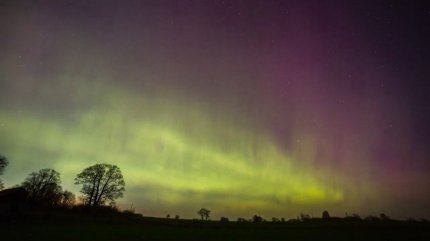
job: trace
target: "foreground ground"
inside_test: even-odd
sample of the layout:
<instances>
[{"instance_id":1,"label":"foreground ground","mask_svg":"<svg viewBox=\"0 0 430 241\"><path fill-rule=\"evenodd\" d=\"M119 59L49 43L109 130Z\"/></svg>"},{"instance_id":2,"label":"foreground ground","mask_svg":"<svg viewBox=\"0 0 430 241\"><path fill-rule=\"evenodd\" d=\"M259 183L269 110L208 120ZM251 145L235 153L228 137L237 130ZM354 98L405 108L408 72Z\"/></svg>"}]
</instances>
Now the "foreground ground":
<instances>
[{"instance_id":1,"label":"foreground ground","mask_svg":"<svg viewBox=\"0 0 430 241\"><path fill-rule=\"evenodd\" d=\"M256 223L242 223L232 222L224 223L215 221L171 220L156 218L148 218L135 215L94 215L70 213L54 213L36 213L23 215L19 217L3 217L0 221L0 240L41 240L45 241L54 240L79 240L83 241L88 240L95 241L99 240L108 241L149 240L266 240L404 240L430 240L430 226L428 222L399 222L391 221L387 222L341 221L337 220L327 221L321 221L274 223L270 222Z\"/></svg>"}]
</instances>

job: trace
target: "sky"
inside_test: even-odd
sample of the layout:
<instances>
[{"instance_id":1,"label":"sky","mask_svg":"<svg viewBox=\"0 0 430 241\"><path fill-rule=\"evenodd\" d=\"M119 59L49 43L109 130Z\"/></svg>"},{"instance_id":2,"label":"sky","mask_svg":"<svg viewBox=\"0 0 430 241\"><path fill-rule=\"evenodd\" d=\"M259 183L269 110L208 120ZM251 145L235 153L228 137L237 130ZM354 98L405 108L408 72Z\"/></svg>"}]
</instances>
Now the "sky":
<instances>
[{"instance_id":1,"label":"sky","mask_svg":"<svg viewBox=\"0 0 430 241\"><path fill-rule=\"evenodd\" d=\"M279 217L294 218L303 212L319 217L324 209L336 216L355 213L365 216L383 213L395 218L430 218L430 83L430 4L423 1L254 1L192 0L170 1L90 1L78 0L48 1L7 1L0 2L0 154L6 156L10 163L1 178L7 188L20 184L30 172L50 167L61 173L62 187L79 195L80 188L74 184L74 177L85 168L98 162L119 165L125 178L126 190L118 205L124 209L132 208L146 216L180 215L185 218L198 218L197 211L203 207L210 209L214 219L224 216L234 219L258 214L266 218Z\"/></svg>"}]
</instances>

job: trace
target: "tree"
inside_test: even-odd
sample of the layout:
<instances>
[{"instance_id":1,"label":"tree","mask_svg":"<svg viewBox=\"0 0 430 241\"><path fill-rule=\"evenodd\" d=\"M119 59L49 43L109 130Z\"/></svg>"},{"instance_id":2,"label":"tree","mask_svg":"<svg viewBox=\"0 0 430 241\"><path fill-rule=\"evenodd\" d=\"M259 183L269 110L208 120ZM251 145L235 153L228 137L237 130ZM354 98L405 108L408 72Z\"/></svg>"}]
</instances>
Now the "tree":
<instances>
[{"instance_id":1,"label":"tree","mask_svg":"<svg viewBox=\"0 0 430 241\"><path fill-rule=\"evenodd\" d=\"M2 175L4 171L4 170L8 164L8 161L6 157L0 155L0 175ZM4 185L1 179L0 180L0 189L1 191L4 187Z\"/></svg>"},{"instance_id":2,"label":"tree","mask_svg":"<svg viewBox=\"0 0 430 241\"><path fill-rule=\"evenodd\" d=\"M326 209L325 211L323 211L322 215L322 219L329 219L330 217L329 213Z\"/></svg>"},{"instance_id":3,"label":"tree","mask_svg":"<svg viewBox=\"0 0 430 241\"><path fill-rule=\"evenodd\" d=\"M65 191L61 193L61 199L60 203L61 205L66 207L70 207L74 205L76 199L74 194L71 192L67 190L65 190Z\"/></svg>"},{"instance_id":4,"label":"tree","mask_svg":"<svg viewBox=\"0 0 430 241\"><path fill-rule=\"evenodd\" d=\"M75 184L80 185L81 183L82 187L81 191L84 196L84 203L89 206L99 206L104 205L108 200L112 204L118 198L123 197L123 193L125 190L125 183L120 169L116 165L104 164L96 164L85 169L80 173L79 173L75 179Z\"/></svg>"},{"instance_id":5,"label":"tree","mask_svg":"<svg viewBox=\"0 0 430 241\"><path fill-rule=\"evenodd\" d=\"M208 220L211 211L205 208L201 208L197 213L201 216L201 220L206 219L204 220Z\"/></svg>"},{"instance_id":6,"label":"tree","mask_svg":"<svg viewBox=\"0 0 430 241\"><path fill-rule=\"evenodd\" d=\"M221 217L220 220L222 222L229 222L229 219L226 217Z\"/></svg>"},{"instance_id":7,"label":"tree","mask_svg":"<svg viewBox=\"0 0 430 241\"><path fill-rule=\"evenodd\" d=\"M380 213L380 219L384 221L390 220L390 218L384 213Z\"/></svg>"},{"instance_id":8,"label":"tree","mask_svg":"<svg viewBox=\"0 0 430 241\"><path fill-rule=\"evenodd\" d=\"M175 219L180 219L180 217L177 213L175 216Z\"/></svg>"},{"instance_id":9,"label":"tree","mask_svg":"<svg viewBox=\"0 0 430 241\"><path fill-rule=\"evenodd\" d=\"M262 217L258 215L254 215L252 219L254 223L255 222L262 222L263 220L263 218Z\"/></svg>"},{"instance_id":10,"label":"tree","mask_svg":"<svg viewBox=\"0 0 430 241\"><path fill-rule=\"evenodd\" d=\"M311 216L308 214L301 213L299 218L298 219L298 220L305 221L311 220Z\"/></svg>"},{"instance_id":11,"label":"tree","mask_svg":"<svg viewBox=\"0 0 430 241\"><path fill-rule=\"evenodd\" d=\"M60 185L61 181L60 178L60 174L56 171L52 169L46 168L47 169L42 169L37 172L33 172L29 174L29 175L22 184L22 186L28 193L29 199L33 202L38 204L51 205L55 205L60 202L62 193L62 189Z\"/></svg>"},{"instance_id":12,"label":"tree","mask_svg":"<svg viewBox=\"0 0 430 241\"><path fill-rule=\"evenodd\" d=\"M4 169L5 169L8 164L8 162L7 158L1 155L0 156L0 175L3 174Z\"/></svg>"}]
</instances>

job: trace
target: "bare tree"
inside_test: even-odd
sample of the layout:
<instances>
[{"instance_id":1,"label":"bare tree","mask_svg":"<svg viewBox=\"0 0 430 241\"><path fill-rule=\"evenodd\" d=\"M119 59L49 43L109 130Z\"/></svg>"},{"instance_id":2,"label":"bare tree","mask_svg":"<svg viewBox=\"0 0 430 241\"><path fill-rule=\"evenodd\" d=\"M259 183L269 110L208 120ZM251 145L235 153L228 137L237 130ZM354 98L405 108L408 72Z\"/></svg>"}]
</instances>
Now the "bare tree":
<instances>
[{"instance_id":1,"label":"bare tree","mask_svg":"<svg viewBox=\"0 0 430 241\"><path fill-rule=\"evenodd\" d=\"M85 169L80 173L79 173L75 179L75 184L80 185L81 183L82 187L81 191L84 196L84 201L87 205L92 206L97 206L104 205L108 200L110 203L114 203L115 199L122 197L125 190L125 183L122 174L120 170L116 165L104 164L96 164Z\"/></svg>"},{"instance_id":2,"label":"bare tree","mask_svg":"<svg viewBox=\"0 0 430 241\"><path fill-rule=\"evenodd\" d=\"M60 174L56 171L52 169L46 168L47 169L42 169L37 172L33 172L29 174L29 175L22 184L22 186L28 193L30 200L34 202L39 204L50 205L54 205L60 203L61 197L62 189L60 185L61 181L60 178Z\"/></svg>"},{"instance_id":3,"label":"bare tree","mask_svg":"<svg viewBox=\"0 0 430 241\"><path fill-rule=\"evenodd\" d=\"M8 161L6 157L0 155L0 175L2 175L4 170L8 164ZM4 187L4 185L1 179L0 180L0 189L1 191Z\"/></svg>"},{"instance_id":4,"label":"bare tree","mask_svg":"<svg viewBox=\"0 0 430 241\"><path fill-rule=\"evenodd\" d=\"M197 213L200 215L202 220L204 220L202 219L208 220L211 211L205 208L201 208Z\"/></svg>"}]
</instances>

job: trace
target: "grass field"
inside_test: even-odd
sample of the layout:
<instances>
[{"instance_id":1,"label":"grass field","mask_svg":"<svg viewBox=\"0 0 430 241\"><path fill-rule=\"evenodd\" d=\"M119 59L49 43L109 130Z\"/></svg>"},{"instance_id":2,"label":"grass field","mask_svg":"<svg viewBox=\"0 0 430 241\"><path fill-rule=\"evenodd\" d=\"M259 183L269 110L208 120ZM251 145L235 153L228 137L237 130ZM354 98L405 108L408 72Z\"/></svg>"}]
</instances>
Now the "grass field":
<instances>
[{"instance_id":1,"label":"grass field","mask_svg":"<svg viewBox=\"0 0 430 241\"><path fill-rule=\"evenodd\" d=\"M1 235L0 240L12 241L17 240L83 240L125 241L132 240L430 240L430 224L425 222L401 222L397 221L381 222L368 222L360 221L344 222L335 221L279 222L245 223L230 222L183 220L143 217L136 215L107 215L99 216L70 213L35 213L13 218L2 218L0 231Z\"/></svg>"}]
</instances>

